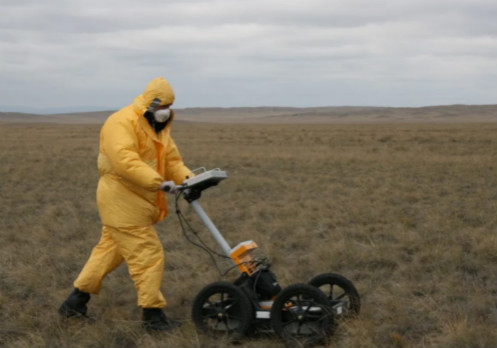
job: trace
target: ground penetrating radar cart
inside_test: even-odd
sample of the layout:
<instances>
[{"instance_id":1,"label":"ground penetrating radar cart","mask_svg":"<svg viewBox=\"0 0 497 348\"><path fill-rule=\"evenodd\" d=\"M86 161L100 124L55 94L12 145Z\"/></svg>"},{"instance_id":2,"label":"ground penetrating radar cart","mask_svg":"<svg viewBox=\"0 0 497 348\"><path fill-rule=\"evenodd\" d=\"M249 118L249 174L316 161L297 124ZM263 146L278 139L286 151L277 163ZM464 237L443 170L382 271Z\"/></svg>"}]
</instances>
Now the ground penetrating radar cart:
<instances>
[{"instance_id":1,"label":"ground penetrating radar cart","mask_svg":"<svg viewBox=\"0 0 497 348\"><path fill-rule=\"evenodd\" d=\"M207 285L197 294L192 307L192 319L198 329L210 336L226 335L233 339L238 339L251 332L264 331L273 331L290 346L309 346L326 341L327 337L332 335L339 319L350 317L358 314L360 309L360 297L352 282L339 274L331 273L320 274L312 279L306 284L294 284L282 289L270 269L270 265L254 241L250 240L241 242L232 249L198 202L203 191L227 178L227 173L219 169L207 170L201 168L200 173L177 186L176 209L182 228L185 233L185 224L191 228L179 209L178 202L179 197L183 197L199 217L221 249L224 255L211 250L200 240L202 244L191 242L209 252L211 256L229 258L241 275L233 283L222 281Z\"/></svg>"}]
</instances>

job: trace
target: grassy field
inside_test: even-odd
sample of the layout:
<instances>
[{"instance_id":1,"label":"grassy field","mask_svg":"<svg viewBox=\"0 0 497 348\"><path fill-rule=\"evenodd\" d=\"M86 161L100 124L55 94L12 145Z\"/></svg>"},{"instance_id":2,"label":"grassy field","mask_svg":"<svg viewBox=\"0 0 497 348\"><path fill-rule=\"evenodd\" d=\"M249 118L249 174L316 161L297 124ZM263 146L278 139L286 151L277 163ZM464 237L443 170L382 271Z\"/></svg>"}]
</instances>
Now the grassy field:
<instances>
[{"instance_id":1,"label":"grassy field","mask_svg":"<svg viewBox=\"0 0 497 348\"><path fill-rule=\"evenodd\" d=\"M497 347L497 235L496 231L497 185L497 126L493 124L265 125L226 125L176 123L173 134L188 167L219 167L228 171L230 178L204 193L200 202L231 245L247 239L254 239L273 261L273 268L282 285L307 281L318 273L337 272L352 280L361 294L363 306L359 318L342 323L329 345L333 347ZM61 321L56 310L72 288L72 283L99 238L100 224L95 199L98 176L96 165L99 125L26 125L0 124L0 347L227 347L233 345L227 341L215 341L197 333L190 319L191 301L202 287L221 278L204 252L191 246L183 237L174 213L157 226L166 252L166 264L163 288L169 304L166 310L169 316L185 320L181 329L166 335L150 335L142 330L135 292L124 265L107 277L100 295L91 297L89 312L96 317L96 322ZM244 339L237 347L284 347L283 342L273 337L257 337ZM183 203L182 207L210 244L215 245ZM230 273L225 279L232 280L236 274Z\"/></svg>"}]
</instances>

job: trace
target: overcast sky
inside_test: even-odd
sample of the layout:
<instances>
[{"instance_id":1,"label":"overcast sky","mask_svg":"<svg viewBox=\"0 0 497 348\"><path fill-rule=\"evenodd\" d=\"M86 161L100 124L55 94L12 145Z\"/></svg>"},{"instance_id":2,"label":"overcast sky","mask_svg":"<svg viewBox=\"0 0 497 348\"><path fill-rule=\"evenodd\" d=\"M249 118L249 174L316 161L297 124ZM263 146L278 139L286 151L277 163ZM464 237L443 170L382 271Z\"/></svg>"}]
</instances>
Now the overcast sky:
<instances>
[{"instance_id":1,"label":"overcast sky","mask_svg":"<svg viewBox=\"0 0 497 348\"><path fill-rule=\"evenodd\" d=\"M416 106L458 104L497 104L497 0L250 0L159 0L67 0L0 0L0 111L67 111L116 109L131 103L153 77L162 76L169 80L176 93L175 107L236 106Z\"/></svg>"}]
</instances>

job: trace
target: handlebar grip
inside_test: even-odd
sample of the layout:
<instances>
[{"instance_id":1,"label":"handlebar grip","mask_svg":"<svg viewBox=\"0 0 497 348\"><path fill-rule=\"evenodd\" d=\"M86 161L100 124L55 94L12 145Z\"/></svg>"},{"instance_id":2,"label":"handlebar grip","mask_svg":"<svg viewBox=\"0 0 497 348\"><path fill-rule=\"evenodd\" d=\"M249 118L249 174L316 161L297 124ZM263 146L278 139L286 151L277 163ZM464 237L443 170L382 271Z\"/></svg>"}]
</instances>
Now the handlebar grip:
<instances>
[{"instance_id":1,"label":"handlebar grip","mask_svg":"<svg viewBox=\"0 0 497 348\"><path fill-rule=\"evenodd\" d=\"M161 190L167 193L173 193L184 190L186 187L186 186L182 184L183 185L179 185L171 184L173 185L168 185L161 188Z\"/></svg>"}]
</instances>

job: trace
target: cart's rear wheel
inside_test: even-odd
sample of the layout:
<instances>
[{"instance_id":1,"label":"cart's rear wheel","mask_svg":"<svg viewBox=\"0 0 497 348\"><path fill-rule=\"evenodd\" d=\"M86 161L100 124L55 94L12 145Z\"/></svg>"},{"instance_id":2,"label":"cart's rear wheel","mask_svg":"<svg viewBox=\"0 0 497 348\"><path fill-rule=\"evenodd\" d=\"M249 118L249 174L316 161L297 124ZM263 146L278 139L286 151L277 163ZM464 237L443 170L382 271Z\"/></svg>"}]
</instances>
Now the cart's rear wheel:
<instances>
[{"instance_id":1,"label":"cart's rear wheel","mask_svg":"<svg viewBox=\"0 0 497 348\"><path fill-rule=\"evenodd\" d=\"M309 283L309 284L321 290L325 294L334 310L336 317L344 317L355 316L359 314L361 305L359 293L358 292L351 281L344 277L338 274L327 273L316 276Z\"/></svg>"},{"instance_id":2,"label":"cart's rear wheel","mask_svg":"<svg viewBox=\"0 0 497 348\"><path fill-rule=\"evenodd\" d=\"M333 333L334 329L334 316L328 300L324 294L313 286L305 284L294 284L282 290L276 298L272 306L270 317L271 317L271 325L274 330L285 342L288 346L295 347L306 347L325 342L327 337Z\"/></svg>"},{"instance_id":3,"label":"cart's rear wheel","mask_svg":"<svg viewBox=\"0 0 497 348\"><path fill-rule=\"evenodd\" d=\"M223 335L228 336L232 339L238 339L245 335L250 326L253 316L252 306L249 300L241 290L231 283L225 282L217 282L206 286L199 292L194 301L192 309L192 319L198 329L210 336L218 336Z\"/></svg>"}]
</instances>

